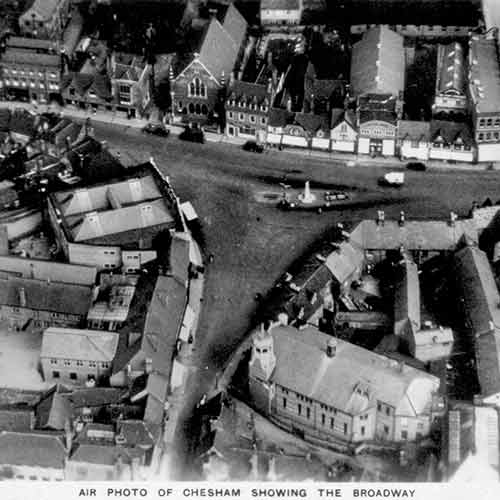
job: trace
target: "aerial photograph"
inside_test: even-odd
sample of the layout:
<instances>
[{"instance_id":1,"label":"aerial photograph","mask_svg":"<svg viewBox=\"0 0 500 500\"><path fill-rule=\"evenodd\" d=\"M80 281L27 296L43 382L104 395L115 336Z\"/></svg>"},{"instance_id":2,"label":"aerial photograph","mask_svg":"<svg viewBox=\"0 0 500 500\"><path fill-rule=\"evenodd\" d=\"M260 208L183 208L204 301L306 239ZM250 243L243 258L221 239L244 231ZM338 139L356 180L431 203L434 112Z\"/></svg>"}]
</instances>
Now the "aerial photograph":
<instances>
[{"instance_id":1,"label":"aerial photograph","mask_svg":"<svg viewBox=\"0 0 500 500\"><path fill-rule=\"evenodd\" d=\"M500 0L0 0L0 473L1 485L34 481L183 482L193 488L182 496L241 496L230 484L363 483L450 483L500 481ZM278 496L275 490L250 490L255 497ZM228 490L196 489L223 482ZM364 496L391 496L372 488ZM301 490L284 490L287 497L302 496Z\"/></svg>"}]
</instances>

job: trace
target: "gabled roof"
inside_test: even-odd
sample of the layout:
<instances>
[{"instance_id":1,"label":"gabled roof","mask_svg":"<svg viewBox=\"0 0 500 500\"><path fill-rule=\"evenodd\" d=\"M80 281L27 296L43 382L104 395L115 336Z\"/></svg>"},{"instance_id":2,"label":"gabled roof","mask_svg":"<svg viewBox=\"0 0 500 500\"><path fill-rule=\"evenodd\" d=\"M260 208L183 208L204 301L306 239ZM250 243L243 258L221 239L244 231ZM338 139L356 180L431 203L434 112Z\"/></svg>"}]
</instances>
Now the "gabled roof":
<instances>
[{"instance_id":1,"label":"gabled roof","mask_svg":"<svg viewBox=\"0 0 500 500\"><path fill-rule=\"evenodd\" d=\"M412 326L414 331L420 329L421 323L420 290L418 268L415 263L405 258L399 269L401 274L395 284L394 295L394 319L395 323L408 320ZM400 332L395 331L396 335Z\"/></svg>"},{"instance_id":2,"label":"gabled roof","mask_svg":"<svg viewBox=\"0 0 500 500\"><path fill-rule=\"evenodd\" d=\"M443 120L433 120L430 124L430 135L431 141L436 141L440 136L446 144L450 145L454 144L457 140L461 140L465 146L472 147L474 143L472 133L470 127L465 123L445 121Z\"/></svg>"},{"instance_id":3,"label":"gabled roof","mask_svg":"<svg viewBox=\"0 0 500 500\"><path fill-rule=\"evenodd\" d=\"M277 326L270 331L274 341L274 351L276 358L276 367L271 378L273 382L300 394L350 414L357 414L380 401L394 407L398 415L415 416L427 412L432 393L439 387L439 380L433 376L408 366L403 366L385 357L339 339L335 339L336 352L333 357L326 356L327 343L333 338L310 326L297 331L297 328ZM415 397L413 384L420 384L419 396ZM367 395L358 394L358 388L362 393L366 391Z\"/></svg>"},{"instance_id":4,"label":"gabled roof","mask_svg":"<svg viewBox=\"0 0 500 500\"><path fill-rule=\"evenodd\" d=\"M398 120L398 139L403 140L426 142L430 141L430 122L420 121Z\"/></svg>"},{"instance_id":5,"label":"gabled roof","mask_svg":"<svg viewBox=\"0 0 500 500\"><path fill-rule=\"evenodd\" d=\"M246 36L247 23L244 18L238 10L234 5L234 3L230 3L225 13L222 25L224 29L238 46L240 47Z\"/></svg>"},{"instance_id":6,"label":"gabled roof","mask_svg":"<svg viewBox=\"0 0 500 500\"><path fill-rule=\"evenodd\" d=\"M94 361L99 362L112 362L115 355L118 342L118 336L117 332L103 331L83 330L64 328L51 327L44 330L40 358L70 359Z\"/></svg>"},{"instance_id":7,"label":"gabled roof","mask_svg":"<svg viewBox=\"0 0 500 500\"><path fill-rule=\"evenodd\" d=\"M246 82L239 80L235 80L229 88L227 94L229 100L234 99L238 103L242 101L246 103L247 105L254 102L259 105L271 97L267 91L267 85Z\"/></svg>"},{"instance_id":8,"label":"gabled roof","mask_svg":"<svg viewBox=\"0 0 500 500\"><path fill-rule=\"evenodd\" d=\"M96 387L92 388L84 388L75 390L65 396L67 399L75 409L79 408L88 407L92 408L118 404L121 402L125 394L125 389L119 388Z\"/></svg>"},{"instance_id":9,"label":"gabled roof","mask_svg":"<svg viewBox=\"0 0 500 500\"><path fill-rule=\"evenodd\" d=\"M363 251L350 243L344 241L338 245L338 249L330 253L326 259L325 264L334 278L341 284L357 270L360 270L364 261L364 255Z\"/></svg>"},{"instance_id":10,"label":"gabled roof","mask_svg":"<svg viewBox=\"0 0 500 500\"><path fill-rule=\"evenodd\" d=\"M269 112L268 124L272 127L283 127L289 123L293 122L294 114L284 109L278 108L271 108Z\"/></svg>"},{"instance_id":11,"label":"gabled roof","mask_svg":"<svg viewBox=\"0 0 500 500\"><path fill-rule=\"evenodd\" d=\"M403 37L384 26L378 26L368 30L360 41L354 44L352 52L351 75L351 84L354 94L359 95L367 93L386 93L396 96L404 90L405 66L405 59L403 43Z\"/></svg>"},{"instance_id":12,"label":"gabled roof","mask_svg":"<svg viewBox=\"0 0 500 500\"><path fill-rule=\"evenodd\" d=\"M346 110L339 108L333 108L331 113L331 117L330 128L333 129L341 123L345 121L349 125L356 131L356 116L354 112L350 109Z\"/></svg>"},{"instance_id":13,"label":"gabled roof","mask_svg":"<svg viewBox=\"0 0 500 500\"><path fill-rule=\"evenodd\" d=\"M438 61L437 90L438 93L446 93L453 90L460 94L464 94L466 86L466 75L464 51L459 41L445 45L438 45Z\"/></svg>"},{"instance_id":14,"label":"gabled roof","mask_svg":"<svg viewBox=\"0 0 500 500\"><path fill-rule=\"evenodd\" d=\"M91 288L86 286L63 283L51 282L33 279L12 277L4 279L0 279L0 304L8 305L14 307L22 307L20 295L24 292L24 297L26 301L26 307L33 310L40 310L49 311L80 316L85 316L90 305L91 293Z\"/></svg>"},{"instance_id":15,"label":"gabled roof","mask_svg":"<svg viewBox=\"0 0 500 500\"><path fill-rule=\"evenodd\" d=\"M72 405L65 396L70 393L70 389L58 384L52 387L50 390L43 394L36 406L36 424L37 428L41 429L64 430L66 425L73 422L73 416Z\"/></svg>"},{"instance_id":16,"label":"gabled roof","mask_svg":"<svg viewBox=\"0 0 500 500\"><path fill-rule=\"evenodd\" d=\"M66 456L66 450L60 435L50 433L36 432L12 432L4 431L0 433L0 464L7 465L47 468L63 470Z\"/></svg>"},{"instance_id":17,"label":"gabled roof","mask_svg":"<svg viewBox=\"0 0 500 500\"><path fill-rule=\"evenodd\" d=\"M296 10L301 8L302 4L301 0L261 0L261 10Z\"/></svg>"},{"instance_id":18,"label":"gabled roof","mask_svg":"<svg viewBox=\"0 0 500 500\"><path fill-rule=\"evenodd\" d=\"M318 115L311 113L295 113L295 123L301 126L304 130L310 134L315 134L319 130L325 131L329 131L328 115Z\"/></svg>"},{"instance_id":19,"label":"gabled roof","mask_svg":"<svg viewBox=\"0 0 500 500\"><path fill-rule=\"evenodd\" d=\"M55 14L55 12L59 5L63 3L64 0L35 0L31 6L22 16L31 16L33 12L42 19L47 20L51 20Z\"/></svg>"},{"instance_id":20,"label":"gabled roof","mask_svg":"<svg viewBox=\"0 0 500 500\"><path fill-rule=\"evenodd\" d=\"M467 315L467 321L466 326L474 340L477 371L482 396L486 397L500 392L500 296L490 264L485 253L475 246L467 246L454 255L454 273L462 302Z\"/></svg>"},{"instance_id":21,"label":"gabled roof","mask_svg":"<svg viewBox=\"0 0 500 500\"><path fill-rule=\"evenodd\" d=\"M144 449L149 449L153 447L154 443L154 437L143 420L120 420L117 426L117 433L125 439L125 445L128 447L138 447Z\"/></svg>"},{"instance_id":22,"label":"gabled roof","mask_svg":"<svg viewBox=\"0 0 500 500\"><path fill-rule=\"evenodd\" d=\"M120 460L126 464L130 464L134 457L143 457L145 452L139 448L130 448L113 444L105 444L77 443L67 461L89 464L108 466L116 466Z\"/></svg>"}]
</instances>

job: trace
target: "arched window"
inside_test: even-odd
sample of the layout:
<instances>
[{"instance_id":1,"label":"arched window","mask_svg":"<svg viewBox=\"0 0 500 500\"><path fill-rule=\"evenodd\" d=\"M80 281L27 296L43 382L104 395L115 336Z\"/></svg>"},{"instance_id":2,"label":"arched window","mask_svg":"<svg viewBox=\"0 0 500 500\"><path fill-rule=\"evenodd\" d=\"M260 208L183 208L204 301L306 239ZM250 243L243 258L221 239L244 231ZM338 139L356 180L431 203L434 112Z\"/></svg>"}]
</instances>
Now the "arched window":
<instances>
[{"instance_id":1,"label":"arched window","mask_svg":"<svg viewBox=\"0 0 500 500\"><path fill-rule=\"evenodd\" d=\"M189 106L189 112L190 114L194 114L195 108L193 103L190 103Z\"/></svg>"},{"instance_id":2,"label":"arched window","mask_svg":"<svg viewBox=\"0 0 500 500\"><path fill-rule=\"evenodd\" d=\"M206 105L204 103L201 108L201 111L203 115L207 115L208 113L208 109Z\"/></svg>"},{"instance_id":3,"label":"arched window","mask_svg":"<svg viewBox=\"0 0 500 500\"><path fill-rule=\"evenodd\" d=\"M206 96L206 89L205 85L201 80L200 78L196 77L190 82L189 87L189 96L194 97L201 97L205 98Z\"/></svg>"},{"instance_id":4,"label":"arched window","mask_svg":"<svg viewBox=\"0 0 500 500\"><path fill-rule=\"evenodd\" d=\"M196 114L199 114L197 115L201 114L201 108L200 104L196 104L195 109Z\"/></svg>"}]
</instances>

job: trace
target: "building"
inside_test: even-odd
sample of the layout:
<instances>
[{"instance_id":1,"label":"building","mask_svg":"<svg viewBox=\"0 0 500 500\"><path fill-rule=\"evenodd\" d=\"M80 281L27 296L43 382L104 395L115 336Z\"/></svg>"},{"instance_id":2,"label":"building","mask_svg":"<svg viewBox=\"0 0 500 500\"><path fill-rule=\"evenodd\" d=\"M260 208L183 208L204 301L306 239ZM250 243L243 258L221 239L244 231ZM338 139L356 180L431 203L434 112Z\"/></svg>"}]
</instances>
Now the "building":
<instances>
[{"instance_id":1,"label":"building","mask_svg":"<svg viewBox=\"0 0 500 500\"><path fill-rule=\"evenodd\" d=\"M332 151L338 151L355 153L357 147L357 140L358 136L356 114L351 110L347 109L347 110L337 108L331 109L330 134L330 146Z\"/></svg>"},{"instance_id":2,"label":"building","mask_svg":"<svg viewBox=\"0 0 500 500\"><path fill-rule=\"evenodd\" d=\"M329 150L330 144L329 136L330 132L328 116L326 114L322 115L318 115L310 113L295 113L293 122L285 125L281 142L282 145L297 147Z\"/></svg>"},{"instance_id":3,"label":"building","mask_svg":"<svg viewBox=\"0 0 500 500\"><path fill-rule=\"evenodd\" d=\"M397 129L397 123L401 113L399 101L391 95L373 94L366 94L358 99L358 153L363 154L369 154L372 156L384 155L382 156L394 156L396 151Z\"/></svg>"},{"instance_id":4,"label":"building","mask_svg":"<svg viewBox=\"0 0 500 500\"><path fill-rule=\"evenodd\" d=\"M405 81L405 54L403 44L404 38L385 26L378 26L367 31L363 36L361 40L354 44L352 51L351 73L350 80L352 92L356 96L361 96L367 94L387 94L394 97L400 97L404 91Z\"/></svg>"},{"instance_id":5,"label":"building","mask_svg":"<svg viewBox=\"0 0 500 500\"><path fill-rule=\"evenodd\" d=\"M224 101L224 93L227 80L235 69L241 56L246 38L247 24L245 20L231 3L226 9L219 9L217 15L209 20L207 25L198 33L199 40L192 52L184 55L180 53L170 75L170 80L173 114L180 120L186 123L204 123L211 117L219 116L221 106ZM193 42L197 38L193 34L192 38Z\"/></svg>"},{"instance_id":6,"label":"building","mask_svg":"<svg viewBox=\"0 0 500 500\"><path fill-rule=\"evenodd\" d=\"M263 85L236 80L229 87L227 93L227 98L225 107L226 111L226 134L231 137L238 137L265 142L268 121L268 113L273 97L272 81L267 86Z\"/></svg>"},{"instance_id":7,"label":"building","mask_svg":"<svg viewBox=\"0 0 500 500\"><path fill-rule=\"evenodd\" d=\"M151 252L154 238L158 233L178 227L180 218L175 195L168 184L149 163L136 169L137 175L131 175L126 179L52 193L48 197L48 210L50 221L65 255L70 262L92 265L100 270L120 268L125 263L127 269L132 269L151 259ZM136 265L131 265L132 260Z\"/></svg>"},{"instance_id":8,"label":"building","mask_svg":"<svg viewBox=\"0 0 500 500\"><path fill-rule=\"evenodd\" d=\"M73 72L64 76L61 83L61 94L63 101L66 106L79 109L96 111L101 110L111 111L114 109L115 101L112 94L112 86L110 78L106 75L100 74L95 74L77 73Z\"/></svg>"},{"instance_id":9,"label":"building","mask_svg":"<svg viewBox=\"0 0 500 500\"><path fill-rule=\"evenodd\" d=\"M103 274L100 275L100 282L97 295L87 315L87 326L92 329L114 331L120 328L128 318L130 306L136 289L137 281L137 277L128 275Z\"/></svg>"},{"instance_id":10,"label":"building","mask_svg":"<svg viewBox=\"0 0 500 500\"><path fill-rule=\"evenodd\" d=\"M54 100L58 101L60 97L60 90L61 76L63 72L62 60L57 48L52 41L26 38L12 37L6 42L6 48L0 59L3 89L5 96L20 101L37 101L41 103L48 103Z\"/></svg>"},{"instance_id":11,"label":"building","mask_svg":"<svg viewBox=\"0 0 500 500\"><path fill-rule=\"evenodd\" d=\"M498 410L492 407L472 405L464 402L460 402L451 405L444 421L442 436L443 463L445 480L456 483L485 482L491 481L498 482L499 478L499 451Z\"/></svg>"},{"instance_id":12,"label":"building","mask_svg":"<svg viewBox=\"0 0 500 500\"><path fill-rule=\"evenodd\" d=\"M435 98L432 107L433 114L443 113L456 114L463 114L467 113L468 104L466 95L467 89L466 62L464 50L459 41L445 45L439 44L437 56L437 72Z\"/></svg>"},{"instance_id":13,"label":"building","mask_svg":"<svg viewBox=\"0 0 500 500\"><path fill-rule=\"evenodd\" d=\"M420 290L418 270L417 264L405 257L399 269L400 274L395 284L394 291L394 328L393 333L402 338L411 337L414 332L420 330L421 324L420 295Z\"/></svg>"},{"instance_id":14,"label":"building","mask_svg":"<svg viewBox=\"0 0 500 500\"><path fill-rule=\"evenodd\" d=\"M422 328L417 331L413 330L406 336L405 341L408 352L412 357L424 363L448 358L452 353L454 341L453 331L449 328L442 327L434 328L426 328L424 324Z\"/></svg>"},{"instance_id":15,"label":"building","mask_svg":"<svg viewBox=\"0 0 500 500\"><path fill-rule=\"evenodd\" d=\"M8 276L0 279L0 315L2 319L6 320L11 328L22 329L31 326L37 329L53 326L68 327L78 327L82 325L86 317L91 300L92 288L88 286L63 283L26 278Z\"/></svg>"},{"instance_id":16,"label":"building","mask_svg":"<svg viewBox=\"0 0 500 500\"><path fill-rule=\"evenodd\" d=\"M65 478L64 469L67 450L63 436L59 434L36 432L17 432L1 431L0 436L0 468L3 477L11 479L28 480L60 481Z\"/></svg>"},{"instance_id":17,"label":"building","mask_svg":"<svg viewBox=\"0 0 500 500\"><path fill-rule=\"evenodd\" d=\"M260 0L260 18L262 26L283 25L299 25L301 20L304 7L303 4L303 0Z\"/></svg>"},{"instance_id":18,"label":"building","mask_svg":"<svg viewBox=\"0 0 500 500\"><path fill-rule=\"evenodd\" d=\"M29 9L20 16L19 21L20 30L23 36L29 36L35 38L48 39L57 40L61 35L69 19L70 4L70 0L35 0Z\"/></svg>"},{"instance_id":19,"label":"building","mask_svg":"<svg viewBox=\"0 0 500 500\"><path fill-rule=\"evenodd\" d=\"M480 389L480 396L484 403L500 406L500 310L498 306L500 302L500 296L490 264L485 253L475 246L468 246L455 253L453 267L461 309L464 320L464 329L472 344L475 352L476 366Z\"/></svg>"},{"instance_id":20,"label":"building","mask_svg":"<svg viewBox=\"0 0 500 500\"><path fill-rule=\"evenodd\" d=\"M333 338L311 327L300 329L278 326L266 332L262 331L254 335L251 359L249 363L250 391L253 403L273 421L305 438L320 439L324 441L358 442L377 439L383 442L399 442L414 441L428 435L433 419L433 397L439 389L439 381L436 377L339 339Z\"/></svg>"},{"instance_id":21,"label":"building","mask_svg":"<svg viewBox=\"0 0 500 500\"><path fill-rule=\"evenodd\" d=\"M415 159L424 161L429 159L430 139L430 123L422 121L415 121L399 120L397 126L398 140L397 147L398 145L399 154L402 159Z\"/></svg>"},{"instance_id":22,"label":"building","mask_svg":"<svg viewBox=\"0 0 500 500\"><path fill-rule=\"evenodd\" d=\"M271 108L269 112L267 133L266 140L269 145L281 147L282 141L285 128L289 123L293 122L294 114L287 110L279 108Z\"/></svg>"},{"instance_id":23,"label":"building","mask_svg":"<svg viewBox=\"0 0 500 500\"><path fill-rule=\"evenodd\" d=\"M465 162L472 163L475 159L475 146L473 136L469 126L465 123L440 120L433 120L430 124L430 145L429 158L441 160Z\"/></svg>"},{"instance_id":24,"label":"building","mask_svg":"<svg viewBox=\"0 0 500 500\"><path fill-rule=\"evenodd\" d=\"M469 42L469 93L475 141L477 145L477 158L478 162L493 161L498 160L500 149L500 70L496 43L495 39L485 39L474 35Z\"/></svg>"},{"instance_id":25,"label":"building","mask_svg":"<svg viewBox=\"0 0 500 500\"><path fill-rule=\"evenodd\" d=\"M113 332L59 328L49 328L44 330L40 357L43 375L46 381L60 382L75 385L83 385L91 379L98 382L109 377L118 342L118 334Z\"/></svg>"}]
</instances>

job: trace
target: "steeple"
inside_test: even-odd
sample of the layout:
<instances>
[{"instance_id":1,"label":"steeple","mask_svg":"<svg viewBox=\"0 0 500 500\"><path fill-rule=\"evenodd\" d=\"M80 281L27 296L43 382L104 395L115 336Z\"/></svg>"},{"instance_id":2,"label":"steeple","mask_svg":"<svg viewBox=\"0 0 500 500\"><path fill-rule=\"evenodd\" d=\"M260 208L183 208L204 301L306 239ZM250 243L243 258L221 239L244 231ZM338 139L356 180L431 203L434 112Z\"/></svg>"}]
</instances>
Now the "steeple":
<instances>
[{"instance_id":1,"label":"steeple","mask_svg":"<svg viewBox=\"0 0 500 500\"><path fill-rule=\"evenodd\" d=\"M261 327L257 334L255 334L253 339L252 354L249 366L250 375L260 379L269 380L274 370L276 363L276 358L274 352L274 341L270 332L265 330L264 325L261 325Z\"/></svg>"}]
</instances>

